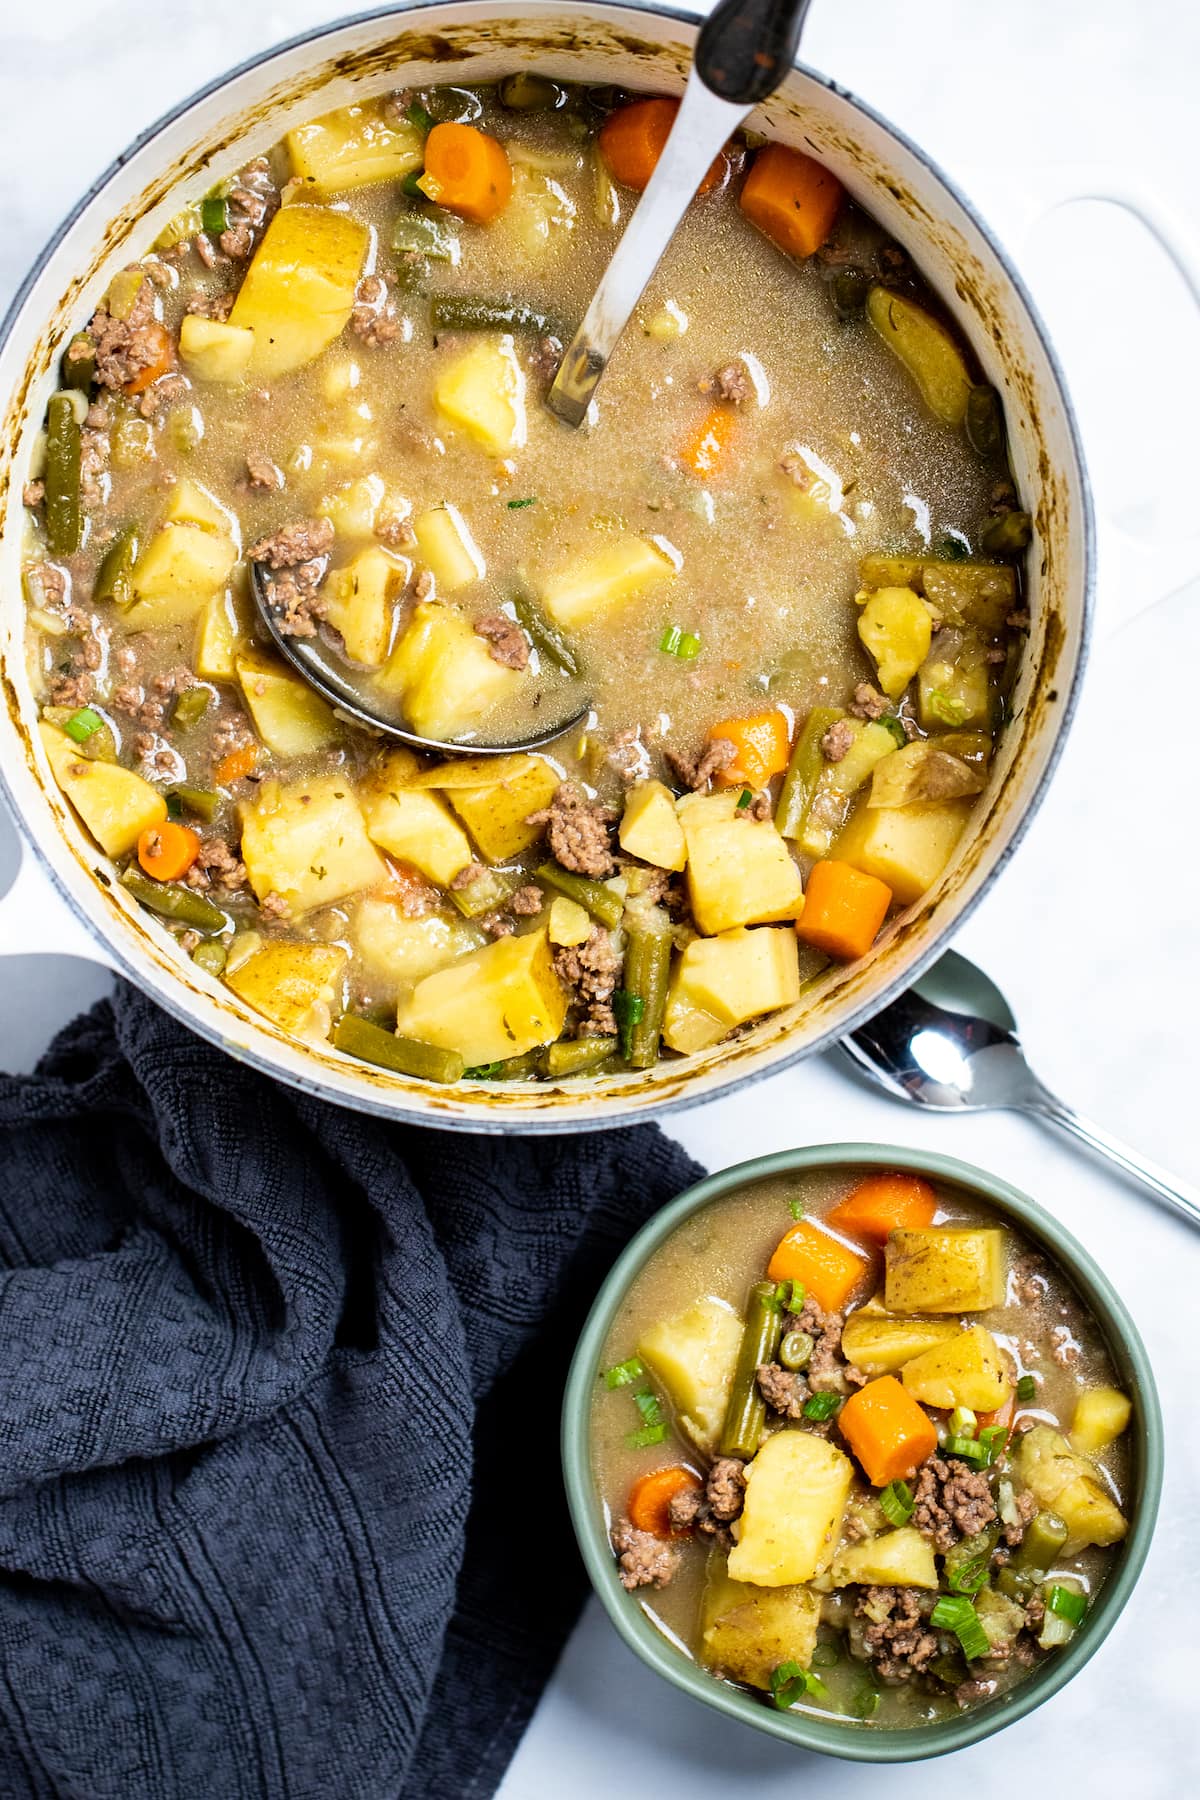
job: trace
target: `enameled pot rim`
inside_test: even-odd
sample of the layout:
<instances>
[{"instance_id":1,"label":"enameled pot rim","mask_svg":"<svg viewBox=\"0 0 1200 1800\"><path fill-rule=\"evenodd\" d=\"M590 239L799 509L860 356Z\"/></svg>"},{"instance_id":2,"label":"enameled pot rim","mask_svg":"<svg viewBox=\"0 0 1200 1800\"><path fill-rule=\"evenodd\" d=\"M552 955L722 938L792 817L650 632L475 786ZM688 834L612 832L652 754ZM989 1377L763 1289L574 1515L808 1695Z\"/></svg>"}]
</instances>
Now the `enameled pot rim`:
<instances>
[{"instance_id":1,"label":"enameled pot rim","mask_svg":"<svg viewBox=\"0 0 1200 1800\"><path fill-rule=\"evenodd\" d=\"M836 1143L785 1151L748 1161L705 1178L666 1206L635 1236L607 1276L583 1328L567 1379L561 1426L561 1451L567 1497L576 1537L591 1582L616 1632L647 1666L703 1705L802 1749L869 1763L914 1761L947 1754L983 1740L1032 1712L1067 1684L1092 1657L1119 1617L1138 1579L1152 1540L1163 1479L1163 1426L1153 1373L1138 1330L1115 1289L1080 1242L1034 1200L996 1175L956 1158L894 1145ZM849 1720L826 1721L807 1714L784 1712L708 1674L668 1641L620 1584L590 1465L590 1412L605 1339L630 1284L651 1256L685 1219L741 1186L768 1178L834 1167L902 1169L961 1187L1013 1218L1059 1262L1099 1323L1118 1372L1134 1399L1131 1433L1135 1454L1135 1489L1130 1529L1113 1568L1076 1637L1006 1694L952 1719L905 1729L884 1729Z\"/></svg>"},{"instance_id":2,"label":"enameled pot rim","mask_svg":"<svg viewBox=\"0 0 1200 1800\"><path fill-rule=\"evenodd\" d=\"M1078 479L1082 535L1078 644L1068 683L1058 696L1059 719L1041 770L974 892L957 901L946 924L882 986L819 1034L789 1049L782 1039L753 1067L724 1070L705 1064L696 1087L658 1097L636 1088L627 1105L619 1091L605 1098L602 1110L584 1111L593 1089L581 1085L578 1108L572 1092L557 1090L553 1109L519 1111L487 1087L465 1101L455 1093L456 1108L410 1100L407 1090L376 1086L366 1076L349 1091L332 1087L320 1073L284 1066L271 1053L266 1028L251 1041L233 1045L209 1007L192 1007L185 984L161 978L153 967L140 968L123 931L95 930L26 820L0 765L0 787L46 880L93 934L101 938L118 972L144 989L189 1028L253 1068L310 1095L374 1115L448 1129L499 1135L515 1129L537 1135L613 1128L682 1111L767 1078L831 1046L885 1006L932 964L1007 865L1043 800L1075 714L1090 641L1094 613L1095 557L1094 516L1078 424L1060 365L1040 315L1014 265L971 203L928 154L871 106L832 79L797 60L795 71L853 108L911 155L960 209L981 236L1024 313L1049 370ZM30 290L71 229L132 156L205 99L289 51L320 42L339 31L430 11L455 12L455 0L401 0L396 4L349 15L269 45L194 91L151 124L100 174L50 237L18 288L0 324L0 348L14 331ZM629 13L674 20L691 36L699 29L702 14L649 0L595 0L594 14ZM550 0L531 6L514 0L496 17L559 16L564 8Z\"/></svg>"}]
</instances>

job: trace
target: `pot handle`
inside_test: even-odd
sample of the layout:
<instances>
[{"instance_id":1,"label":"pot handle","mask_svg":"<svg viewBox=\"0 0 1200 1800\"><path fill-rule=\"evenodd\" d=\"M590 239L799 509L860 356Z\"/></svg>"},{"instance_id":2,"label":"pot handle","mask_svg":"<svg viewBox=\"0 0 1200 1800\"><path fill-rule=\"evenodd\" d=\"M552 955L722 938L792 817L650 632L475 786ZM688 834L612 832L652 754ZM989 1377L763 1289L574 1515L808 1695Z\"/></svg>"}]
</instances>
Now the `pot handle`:
<instances>
[{"instance_id":1,"label":"pot handle","mask_svg":"<svg viewBox=\"0 0 1200 1800\"><path fill-rule=\"evenodd\" d=\"M0 898L0 956L44 954L82 958L116 972L118 966L110 951L93 933L66 899L36 852L19 835L20 864L11 886Z\"/></svg>"},{"instance_id":2,"label":"pot handle","mask_svg":"<svg viewBox=\"0 0 1200 1800\"><path fill-rule=\"evenodd\" d=\"M1113 165L1074 164L1044 169L1011 170L977 167L964 174L964 186L1019 258L1034 227L1051 212L1082 201L1099 201L1122 208L1138 220L1164 251L1200 312L1200 246L1192 225L1158 195L1131 181ZM1134 537L1105 512L1101 496L1097 496L1097 547L1100 572L1098 619L1105 633L1120 629L1153 605L1200 577L1200 533L1168 541Z\"/></svg>"}]
</instances>

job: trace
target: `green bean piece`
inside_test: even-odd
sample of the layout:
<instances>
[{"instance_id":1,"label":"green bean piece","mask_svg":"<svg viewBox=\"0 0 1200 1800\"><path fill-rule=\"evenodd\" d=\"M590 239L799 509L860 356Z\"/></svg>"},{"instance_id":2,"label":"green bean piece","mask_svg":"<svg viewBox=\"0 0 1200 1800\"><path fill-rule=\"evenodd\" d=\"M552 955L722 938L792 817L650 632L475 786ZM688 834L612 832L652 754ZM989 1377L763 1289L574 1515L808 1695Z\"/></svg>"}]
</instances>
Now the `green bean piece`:
<instances>
[{"instance_id":1,"label":"green bean piece","mask_svg":"<svg viewBox=\"0 0 1200 1800\"><path fill-rule=\"evenodd\" d=\"M131 866L121 876L122 883L135 899L152 911L175 922L210 935L222 932L229 926L229 920L225 913L197 892L174 883L163 883L150 878Z\"/></svg>"},{"instance_id":2,"label":"green bean piece","mask_svg":"<svg viewBox=\"0 0 1200 1800\"><path fill-rule=\"evenodd\" d=\"M794 1330L785 1334L780 1345L778 1359L784 1368L793 1371L802 1370L808 1363L814 1350L814 1341L809 1333L799 1330Z\"/></svg>"},{"instance_id":3,"label":"green bean piece","mask_svg":"<svg viewBox=\"0 0 1200 1800\"><path fill-rule=\"evenodd\" d=\"M617 1038L609 1036L593 1036L558 1041L550 1045L544 1053L544 1074L553 1079L593 1072L616 1054Z\"/></svg>"},{"instance_id":4,"label":"green bean piece","mask_svg":"<svg viewBox=\"0 0 1200 1800\"><path fill-rule=\"evenodd\" d=\"M214 818L220 803L220 796L216 791L202 789L185 784L178 784L167 793L168 804L173 798L178 802L181 810L186 810L208 823Z\"/></svg>"},{"instance_id":5,"label":"green bean piece","mask_svg":"<svg viewBox=\"0 0 1200 1800\"><path fill-rule=\"evenodd\" d=\"M845 716L840 708L814 707L797 737L788 765L775 815L776 827L784 838L795 839L802 835L809 807L825 764L821 744L830 727Z\"/></svg>"},{"instance_id":6,"label":"green bean piece","mask_svg":"<svg viewBox=\"0 0 1200 1800\"><path fill-rule=\"evenodd\" d=\"M1040 1575L1052 1567L1068 1536L1068 1529L1064 1521L1052 1511L1044 1510L1038 1513L1030 1523L1020 1546L1012 1560L1014 1570L1034 1572Z\"/></svg>"},{"instance_id":7,"label":"green bean piece","mask_svg":"<svg viewBox=\"0 0 1200 1800\"><path fill-rule=\"evenodd\" d=\"M525 332L562 338L568 334L562 322L524 302L510 299L497 299L481 296L438 294L431 299L430 308L431 323L434 330Z\"/></svg>"},{"instance_id":8,"label":"green bean piece","mask_svg":"<svg viewBox=\"0 0 1200 1800\"><path fill-rule=\"evenodd\" d=\"M525 1080L540 1075L542 1071L542 1054L540 1050L534 1050L515 1057L467 1068L462 1072L465 1080Z\"/></svg>"},{"instance_id":9,"label":"green bean piece","mask_svg":"<svg viewBox=\"0 0 1200 1800\"><path fill-rule=\"evenodd\" d=\"M179 693L172 710L171 721L172 725L187 731L201 721L213 697L210 689L205 686L197 684Z\"/></svg>"},{"instance_id":10,"label":"green bean piece","mask_svg":"<svg viewBox=\"0 0 1200 1800\"><path fill-rule=\"evenodd\" d=\"M744 1327L720 1438L720 1454L749 1460L756 1453L765 1422L765 1406L758 1389L757 1370L760 1365L774 1361L780 1339L782 1320L773 1282L759 1282L751 1288L747 1303Z\"/></svg>"},{"instance_id":11,"label":"green bean piece","mask_svg":"<svg viewBox=\"0 0 1200 1800\"><path fill-rule=\"evenodd\" d=\"M224 971L228 954L226 945L218 940L211 939L202 942L192 951L192 960L196 965L215 977L219 977Z\"/></svg>"},{"instance_id":12,"label":"green bean piece","mask_svg":"<svg viewBox=\"0 0 1200 1800\"><path fill-rule=\"evenodd\" d=\"M513 594L513 605L519 622L538 651L545 654L568 676L577 677L580 673L580 662L572 648L554 625L549 622L536 602L525 593L519 591Z\"/></svg>"},{"instance_id":13,"label":"green bean piece","mask_svg":"<svg viewBox=\"0 0 1200 1800\"><path fill-rule=\"evenodd\" d=\"M1019 555L1026 549L1032 538L1032 518L1027 512L1013 511L996 516L983 531L980 541L982 550L989 555L1006 557Z\"/></svg>"},{"instance_id":14,"label":"green bean piece","mask_svg":"<svg viewBox=\"0 0 1200 1800\"><path fill-rule=\"evenodd\" d=\"M502 105L511 110L543 112L562 108L569 98L567 90L547 78L528 71L523 71L506 78L499 84L498 94Z\"/></svg>"},{"instance_id":15,"label":"green bean piece","mask_svg":"<svg viewBox=\"0 0 1200 1800\"><path fill-rule=\"evenodd\" d=\"M451 887L449 891L450 897L460 912L467 918L474 918L493 911L502 906L514 889L514 879L490 869L481 869L480 873L465 887Z\"/></svg>"},{"instance_id":16,"label":"green bean piece","mask_svg":"<svg viewBox=\"0 0 1200 1800\"><path fill-rule=\"evenodd\" d=\"M1006 449L1006 435L1003 409L997 390L988 384L978 384L972 388L968 396L965 417L965 427L968 440L978 456L986 463L999 463L1003 461Z\"/></svg>"},{"instance_id":17,"label":"green bean piece","mask_svg":"<svg viewBox=\"0 0 1200 1800\"><path fill-rule=\"evenodd\" d=\"M662 907L652 907L636 917L631 909L623 982L625 989L643 1001L642 1013L631 1029L628 1062L633 1068L650 1068L657 1062L666 1006L673 941L669 917Z\"/></svg>"},{"instance_id":18,"label":"green bean piece","mask_svg":"<svg viewBox=\"0 0 1200 1800\"><path fill-rule=\"evenodd\" d=\"M92 597L94 602L110 601L121 607L128 607L135 598L132 580L132 572L139 553L139 537L135 527L127 526L120 531L107 550L99 568L94 584Z\"/></svg>"},{"instance_id":19,"label":"green bean piece","mask_svg":"<svg viewBox=\"0 0 1200 1800\"><path fill-rule=\"evenodd\" d=\"M210 194L201 201L200 211L202 230L210 236L219 236L229 228L229 200L225 194Z\"/></svg>"},{"instance_id":20,"label":"green bean piece","mask_svg":"<svg viewBox=\"0 0 1200 1800\"><path fill-rule=\"evenodd\" d=\"M870 275L860 268L849 268L837 274L830 282L830 295L835 311L840 319L847 321L863 314L868 292L872 284Z\"/></svg>"},{"instance_id":21,"label":"green bean piece","mask_svg":"<svg viewBox=\"0 0 1200 1800\"><path fill-rule=\"evenodd\" d=\"M88 393L92 386L95 374L95 345L90 333L85 330L76 333L68 344L62 360L61 371L62 385Z\"/></svg>"},{"instance_id":22,"label":"green bean piece","mask_svg":"<svg viewBox=\"0 0 1200 1800\"><path fill-rule=\"evenodd\" d=\"M459 239L443 220L416 211L406 210L398 215L393 228L392 247L394 251L456 263L459 255Z\"/></svg>"},{"instance_id":23,"label":"green bean piece","mask_svg":"<svg viewBox=\"0 0 1200 1800\"><path fill-rule=\"evenodd\" d=\"M997 1523L980 1531L959 1539L944 1556L944 1579L952 1592L967 1595L975 1594L986 1584L992 1555L999 1541L1000 1528Z\"/></svg>"},{"instance_id":24,"label":"green bean piece","mask_svg":"<svg viewBox=\"0 0 1200 1800\"><path fill-rule=\"evenodd\" d=\"M614 929L620 924L624 911L624 901L620 895L600 881L575 874L564 869L556 862L548 861L535 870L535 878L577 902L610 929Z\"/></svg>"},{"instance_id":25,"label":"green bean piece","mask_svg":"<svg viewBox=\"0 0 1200 1800\"><path fill-rule=\"evenodd\" d=\"M45 493L44 505L47 544L52 556L71 556L78 550L81 539L82 520L80 484L81 476L81 434L71 394L59 391L49 401L44 479Z\"/></svg>"},{"instance_id":26,"label":"green bean piece","mask_svg":"<svg viewBox=\"0 0 1200 1800\"><path fill-rule=\"evenodd\" d=\"M465 1063L460 1053L400 1036L358 1015L346 1013L339 1020L332 1034L332 1042L336 1048L353 1057L407 1076L443 1083L454 1083L462 1078Z\"/></svg>"}]
</instances>

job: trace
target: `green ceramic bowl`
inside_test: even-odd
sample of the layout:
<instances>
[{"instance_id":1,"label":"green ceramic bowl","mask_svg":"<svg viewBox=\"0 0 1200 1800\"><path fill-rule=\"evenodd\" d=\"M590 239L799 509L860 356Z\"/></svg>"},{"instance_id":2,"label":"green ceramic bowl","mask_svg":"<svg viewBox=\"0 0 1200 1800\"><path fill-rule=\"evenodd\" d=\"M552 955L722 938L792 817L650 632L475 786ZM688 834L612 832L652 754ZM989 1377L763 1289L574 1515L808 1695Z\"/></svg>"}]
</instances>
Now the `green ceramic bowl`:
<instances>
[{"instance_id":1,"label":"green ceramic bowl","mask_svg":"<svg viewBox=\"0 0 1200 1800\"><path fill-rule=\"evenodd\" d=\"M566 1385L561 1452L573 1525L592 1584L620 1636L650 1668L706 1706L807 1750L873 1763L919 1760L955 1751L991 1735L1034 1710L1066 1684L1092 1656L1117 1619L1141 1571L1153 1533L1162 1482L1163 1431L1154 1381L1140 1336L1116 1292L1078 1241L1029 1197L998 1178L957 1159L897 1147L850 1143L821 1145L755 1159L707 1178L666 1206L630 1243L603 1285L582 1332ZM1131 1437L1133 1484L1130 1533L1083 1627L1067 1647L1045 1661L1014 1689L954 1719L903 1730L878 1728L856 1721L777 1711L749 1693L713 1678L665 1638L620 1584L590 1466L590 1412L604 1341L624 1293L644 1263L685 1218L713 1201L757 1179L838 1166L906 1170L957 1185L1013 1219L1064 1268L1103 1329L1119 1380L1134 1398Z\"/></svg>"}]
</instances>

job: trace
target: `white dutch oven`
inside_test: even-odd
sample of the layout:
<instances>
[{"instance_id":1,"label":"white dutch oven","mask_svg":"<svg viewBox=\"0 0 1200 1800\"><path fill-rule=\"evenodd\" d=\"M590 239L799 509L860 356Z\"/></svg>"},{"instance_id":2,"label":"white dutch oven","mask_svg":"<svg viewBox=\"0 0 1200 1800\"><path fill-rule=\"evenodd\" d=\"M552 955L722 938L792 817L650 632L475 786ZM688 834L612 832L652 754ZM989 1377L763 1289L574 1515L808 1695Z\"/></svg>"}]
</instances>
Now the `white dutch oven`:
<instances>
[{"instance_id":1,"label":"white dutch oven","mask_svg":"<svg viewBox=\"0 0 1200 1800\"><path fill-rule=\"evenodd\" d=\"M613 1124L703 1099L777 1069L832 1041L877 1008L932 958L1012 852L1053 768L1075 697L1090 625L1093 531L1084 466L1061 376L1028 296L982 224L941 173L896 130L831 82L799 67L750 124L814 152L905 247L956 312L987 376L1004 395L1017 481L1037 520L1028 587L1034 625L1008 731L970 831L936 890L908 911L863 965L827 971L793 1013L769 1018L737 1042L655 1070L560 1088L503 1084L446 1090L399 1078L288 1038L195 968L166 931L129 899L58 793L34 733L36 710L26 672L20 599L21 487L62 344L91 311L114 271L144 251L179 206L277 140L294 122L369 93L438 81L491 81L526 65L557 77L662 91L681 89L695 22L659 6L517 4L517 0L453 0L395 10L330 27L262 57L201 93L146 134L96 185L47 250L9 313L0 350L0 393L7 407L0 442L0 501L6 526L0 546L0 771L32 849L0 914L0 945L73 951L104 961L137 983L191 1027L259 1069L345 1105L445 1127L547 1131Z\"/></svg>"}]
</instances>

